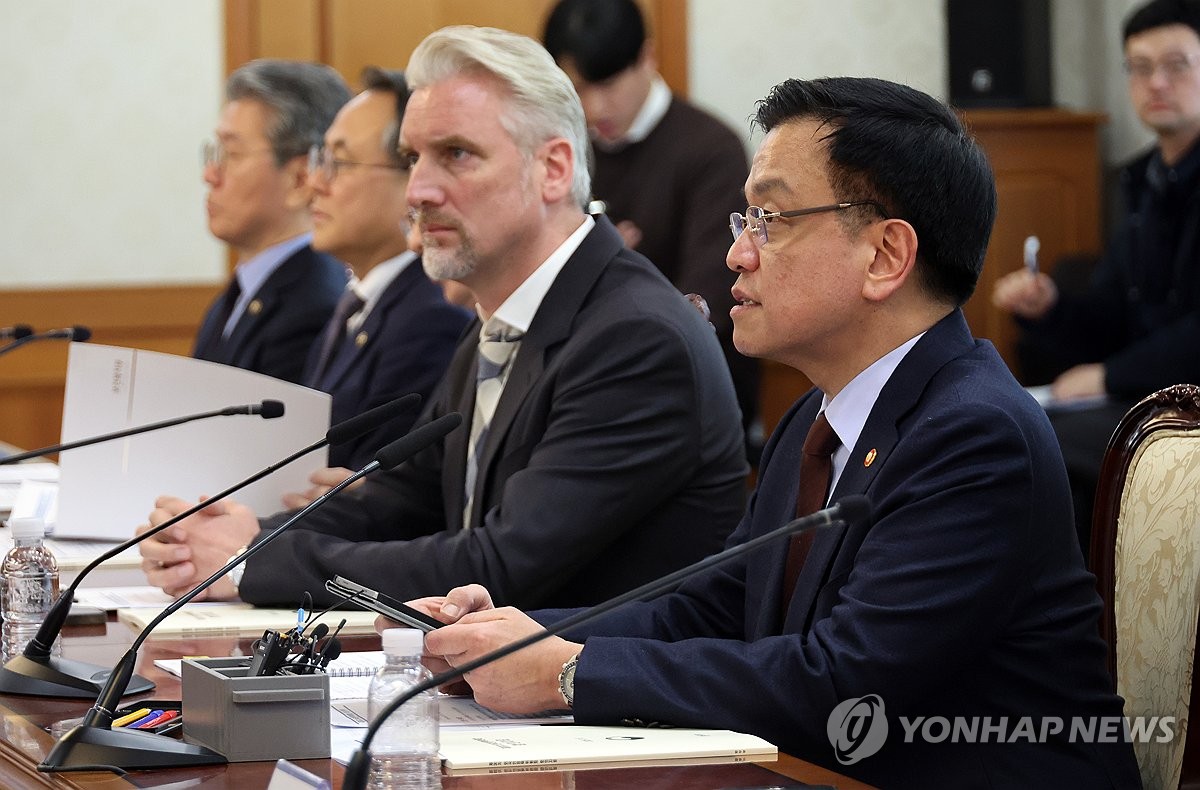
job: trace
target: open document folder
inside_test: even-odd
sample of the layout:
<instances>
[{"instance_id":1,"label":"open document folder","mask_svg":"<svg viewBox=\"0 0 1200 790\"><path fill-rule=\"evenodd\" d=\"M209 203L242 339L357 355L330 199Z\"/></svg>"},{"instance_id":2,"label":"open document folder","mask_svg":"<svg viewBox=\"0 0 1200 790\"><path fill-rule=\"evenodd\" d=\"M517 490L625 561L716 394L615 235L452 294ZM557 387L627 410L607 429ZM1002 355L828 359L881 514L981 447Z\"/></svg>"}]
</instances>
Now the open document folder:
<instances>
[{"instance_id":1,"label":"open document folder","mask_svg":"<svg viewBox=\"0 0 1200 790\"><path fill-rule=\"evenodd\" d=\"M55 538L72 537L121 540L131 537L137 524L144 523L158 495L172 494L190 501L218 492L322 437L329 428L331 399L328 394L231 366L155 352L72 342L69 355L61 441L66 442L197 413L272 399L285 403L285 414L274 420L251 415L219 416L65 452L60 456L60 488ZM309 473L327 463L325 450L311 454L239 492L235 498L264 515L279 511L282 493L307 489Z\"/></svg>"}]
</instances>

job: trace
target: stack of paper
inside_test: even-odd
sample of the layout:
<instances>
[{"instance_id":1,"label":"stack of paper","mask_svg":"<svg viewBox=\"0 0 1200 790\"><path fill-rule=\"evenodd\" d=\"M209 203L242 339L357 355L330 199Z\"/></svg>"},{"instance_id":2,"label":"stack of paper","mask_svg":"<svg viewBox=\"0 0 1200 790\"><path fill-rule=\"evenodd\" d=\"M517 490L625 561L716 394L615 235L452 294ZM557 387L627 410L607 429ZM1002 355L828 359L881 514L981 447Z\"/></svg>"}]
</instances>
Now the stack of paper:
<instances>
[{"instance_id":1,"label":"stack of paper","mask_svg":"<svg viewBox=\"0 0 1200 790\"><path fill-rule=\"evenodd\" d=\"M500 773L525 770L558 770L573 765L597 767L599 763L622 766L687 764L697 762L769 761L777 758L777 748L761 738L725 730L568 726L533 726L488 730L462 731L442 730L440 751L447 773Z\"/></svg>"},{"instance_id":2,"label":"stack of paper","mask_svg":"<svg viewBox=\"0 0 1200 790\"><path fill-rule=\"evenodd\" d=\"M296 610L259 608L241 602L220 604L189 604L168 617L154 629L152 636L165 637L244 636L261 636L266 629L285 630L296 625ZM346 618L343 634L373 634L376 615L372 612L338 611L331 614L337 621ZM140 632L160 613L161 608L143 608L117 609L118 620Z\"/></svg>"}]
</instances>

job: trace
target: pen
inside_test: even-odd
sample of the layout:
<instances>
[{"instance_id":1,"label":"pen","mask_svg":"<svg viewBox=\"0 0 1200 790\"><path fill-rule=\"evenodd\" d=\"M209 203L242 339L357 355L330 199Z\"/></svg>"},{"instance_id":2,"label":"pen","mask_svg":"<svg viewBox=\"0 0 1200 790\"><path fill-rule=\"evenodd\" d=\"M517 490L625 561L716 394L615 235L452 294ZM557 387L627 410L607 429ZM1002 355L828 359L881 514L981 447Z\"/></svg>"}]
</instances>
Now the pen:
<instances>
[{"instance_id":1,"label":"pen","mask_svg":"<svg viewBox=\"0 0 1200 790\"><path fill-rule=\"evenodd\" d=\"M113 727L121 727L125 726L131 722L137 721L141 719L151 712L151 708L142 708L122 716L111 723Z\"/></svg>"},{"instance_id":2,"label":"pen","mask_svg":"<svg viewBox=\"0 0 1200 790\"><path fill-rule=\"evenodd\" d=\"M132 724L126 725L130 728L139 728L147 722L152 720L162 715L163 711L161 710L152 710L151 712L142 718L135 721Z\"/></svg>"},{"instance_id":3,"label":"pen","mask_svg":"<svg viewBox=\"0 0 1200 790\"><path fill-rule=\"evenodd\" d=\"M153 729L172 720L180 715L180 711L176 710L167 710L162 712L159 716L135 726L139 729Z\"/></svg>"},{"instance_id":4,"label":"pen","mask_svg":"<svg viewBox=\"0 0 1200 790\"><path fill-rule=\"evenodd\" d=\"M1040 239L1036 236L1028 236L1024 242L1024 263L1025 267L1030 274L1037 274L1039 269L1038 266L1037 256L1040 249Z\"/></svg>"}]
</instances>

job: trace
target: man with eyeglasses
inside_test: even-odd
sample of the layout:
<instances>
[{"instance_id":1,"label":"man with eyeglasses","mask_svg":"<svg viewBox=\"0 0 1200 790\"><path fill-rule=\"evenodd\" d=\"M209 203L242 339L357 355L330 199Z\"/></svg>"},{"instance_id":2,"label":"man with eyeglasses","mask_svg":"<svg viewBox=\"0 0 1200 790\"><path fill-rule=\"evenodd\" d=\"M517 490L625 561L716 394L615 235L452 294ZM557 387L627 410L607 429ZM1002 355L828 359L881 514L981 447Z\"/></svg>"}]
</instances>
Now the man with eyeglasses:
<instances>
[{"instance_id":1,"label":"man with eyeglasses","mask_svg":"<svg viewBox=\"0 0 1200 790\"><path fill-rule=\"evenodd\" d=\"M210 232L233 248L238 260L233 279L208 310L197 335L193 357L243 368L299 383L309 349L329 319L349 277L344 264L311 248L310 188L307 182L307 160L310 147L319 142L340 107L351 97L346 85L332 68L316 64L275 60L256 60L236 70L229 78L214 140L204 147L204 179L208 187L206 209Z\"/></svg>"},{"instance_id":2,"label":"man with eyeglasses","mask_svg":"<svg viewBox=\"0 0 1200 790\"><path fill-rule=\"evenodd\" d=\"M1025 329L1025 341L1062 373L1050 384L1055 401L1078 401L1072 409L1051 409L1051 421L1060 440L1073 489L1077 530L1086 556L1090 543L1092 506L1106 442L1122 416L1135 401L1170 384L1200 382L1200 231L1200 37L1200 3L1195 0L1154 0L1131 13L1124 26L1125 65L1131 101L1141 121L1158 137L1155 147L1122 170L1120 177L1126 212L1083 292L1062 291L1046 273L1013 272L998 280L992 298L996 305L1013 313Z\"/></svg>"},{"instance_id":3,"label":"man with eyeglasses","mask_svg":"<svg viewBox=\"0 0 1200 790\"><path fill-rule=\"evenodd\" d=\"M311 148L308 180L312 191L313 248L336 257L349 266L354 276L328 326L311 349L301 383L333 394L333 422L339 422L411 391L428 398L444 373L461 334L472 315L465 309L448 304L440 287L425 274L416 253L408 251L407 167L395 149L408 91L402 72L368 68L362 74L363 91L340 110L325 135L324 145ZM330 449L330 467L361 468L390 439L408 430L416 416L415 411L369 435ZM310 496L335 480L323 472Z\"/></svg>"},{"instance_id":4,"label":"man with eyeglasses","mask_svg":"<svg viewBox=\"0 0 1200 790\"><path fill-rule=\"evenodd\" d=\"M568 706L579 724L633 723L728 729L757 734L785 751L884 788L1138 787L1132 747L1121 739L1074 738L1054 721L1121 719L1121 701L1113 692L1098 628L1101 603L1076 545L1062 460L1044 412L1018 385L991 344L971 338L960 308L976 287L996 209L994 181L985 156L950 109L915 89L873 78L783 81L758 105L757 122L766 133L744 188L750 207L731 216L734 338L739 351L795 367L817 385L788 411L764 449L756 493L728 545L743 544L830 503L863 494L872 502L873 518L782 538L695 576L656 600L634 603L466 675L477 702L498 710L521 713ZM575 612L495 609L484 586L471 585L413 603L449 624L426 635L427 663L459 666ZM975 739L917 725L934 717L974 727ZM1034 734L1012 737L1023 716L1034 722Z\"/></svg>"}]
</instances>

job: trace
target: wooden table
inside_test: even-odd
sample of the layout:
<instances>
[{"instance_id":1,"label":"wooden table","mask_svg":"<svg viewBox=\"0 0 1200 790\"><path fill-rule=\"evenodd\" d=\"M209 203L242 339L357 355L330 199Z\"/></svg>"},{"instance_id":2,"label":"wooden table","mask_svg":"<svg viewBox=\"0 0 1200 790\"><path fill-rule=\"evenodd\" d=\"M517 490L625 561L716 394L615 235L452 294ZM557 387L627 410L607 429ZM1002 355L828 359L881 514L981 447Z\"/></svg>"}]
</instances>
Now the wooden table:
<instances>
[{"instance_id":1,"label":"wooden table","mask_svg":"<svg viewBox=\"0 0 1200 790\"><path fill-rule=\"evenodd\" d=\"M35 768L55 743L46 729L54 722L83 715L90 706L89 701L0 695L0 786L6 790L77 788L89 790L128 790L132 788L193 787L205 790L252 790L266 787L275 763L259 762L135 772L121 778L106 772L42 774ZM662 768L595 769L521 774L443 777L443 790L544 790L570 788L577 790L612 790L629 787L695 790L773 786L787 786L785 777L814 785L830 785L843 790L858 790L867 786L795 758L781 755L778 762ZM252 640L223 637L192 639L149 639L140 650L137 672L155 682L157 687L147 698L180 699L180 680L154 666L153 660L190 655L226 656L248 654ZM129 646L133 634L122 624L110 621L106 626L68 628L64 643L65 656L104 665L114 664ZM306 760L295 762L316 775L332 779L334 788L340 788L343 768L333 760ZM344 637L347 650L379 649L378 636Z\"/></svg>"}]
</instances>

